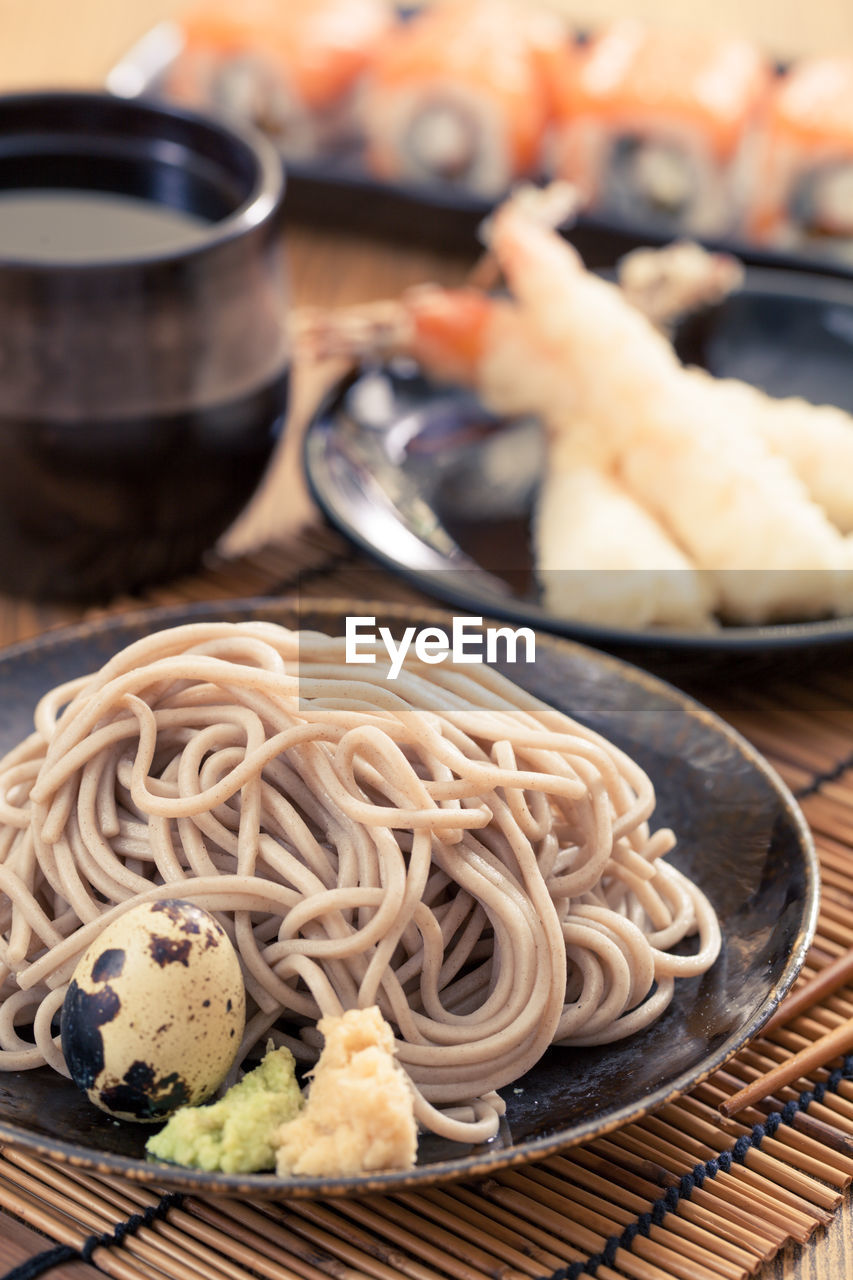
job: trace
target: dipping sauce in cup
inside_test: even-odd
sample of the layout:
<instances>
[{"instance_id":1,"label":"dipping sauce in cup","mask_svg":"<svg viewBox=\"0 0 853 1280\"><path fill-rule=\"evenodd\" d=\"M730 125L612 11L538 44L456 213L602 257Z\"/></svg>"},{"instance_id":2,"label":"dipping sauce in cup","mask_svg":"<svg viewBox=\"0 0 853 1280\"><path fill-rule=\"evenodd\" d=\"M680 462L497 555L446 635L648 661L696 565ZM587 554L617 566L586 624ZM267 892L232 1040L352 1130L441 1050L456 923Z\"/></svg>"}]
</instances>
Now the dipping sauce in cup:
<instances>
[{"instance_id":1,"label":"dipping sauce in cup","mask_svg":"<svg viewBox=\"0 0 853 1280\"><path fill-rule=\"evenodd\" d=\"M163 252L189 248L197 242L199 233L210 226L204 219L141 198L108 193L57 189L0 191L0 243L4 256L61 261L91 261L116 255L156 251Z\"/></svg>"},{"instance_id":2,"label":"dipping sauce in cup","mask_svg":"<svg viewBox=\"0 0 853 1280\"><path fill-rule=\"evenodd\" d=\"M192 569L243 508L259 484L283 428L288 382L287 299L282 240L283 171L276 150L260 136L191 113L101 94L61 93L0 96L0 590L34 597L85 600L138 590L146 584Z\"/></svg>"}]
</instances>

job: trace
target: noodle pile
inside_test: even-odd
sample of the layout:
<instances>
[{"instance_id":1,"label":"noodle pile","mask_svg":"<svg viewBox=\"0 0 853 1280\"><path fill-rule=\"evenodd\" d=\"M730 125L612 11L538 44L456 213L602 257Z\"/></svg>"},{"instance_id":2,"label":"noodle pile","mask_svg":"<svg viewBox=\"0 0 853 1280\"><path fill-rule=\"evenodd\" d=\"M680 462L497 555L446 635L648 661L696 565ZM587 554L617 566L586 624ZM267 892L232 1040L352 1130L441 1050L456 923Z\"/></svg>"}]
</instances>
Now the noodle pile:
<instances>
[{"instance_id":1,"label":"noodle pile","mask_svg":"<svg viewBox=\"0 0 853 1280\"><path fill-rule=\"evenodd\" d=\"M458 1141L481 1141L495 1134L502 1105L495 1091L531 1068L550 1044L599 1045L631 1034L657 1018L672 998L675 978L703 973L717 956L721 937L714 912L698 888L661 858L675 843L670 830L649 831L655 793L644 771L607 741L521 690L485 665L425 666L412 657L394 682L380 653L374 666L346 666L344 640L260 622L192 624L154 634L126 648L98 673L52 690L35 709L35 732L0 763L0 1070L18 1070L46 1063L68 1075L52 1025L78 957L109 921L140 900L183 897L216 914L242 958L249 1014L241 1055L270 1038L313 1060L320 1048L317 1019L375 1003L395 1029L399 1059L416 1087L416 1116L422 1127ZM696 954L673 955L674 944L698 931ZM31 1024L34 1043L19 1033Z\"/></svg>"}]
</instances>

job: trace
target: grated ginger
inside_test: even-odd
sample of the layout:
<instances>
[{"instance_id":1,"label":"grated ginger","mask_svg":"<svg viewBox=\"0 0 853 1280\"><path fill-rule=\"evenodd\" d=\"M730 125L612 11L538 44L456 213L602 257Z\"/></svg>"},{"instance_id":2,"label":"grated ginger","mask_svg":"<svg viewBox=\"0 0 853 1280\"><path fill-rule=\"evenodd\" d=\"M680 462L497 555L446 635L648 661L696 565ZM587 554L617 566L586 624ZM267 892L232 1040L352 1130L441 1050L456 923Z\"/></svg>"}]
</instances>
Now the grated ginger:
<instances>
[{"instance_id":1,"label":"grated ginger","mask_svg":"<svg viewBox=\"0 0 853 1280\"><path fill-rule=\"evenodd\" d=\"M317 1024L326 1041L314 1071L307 1102L299 1115L282 1125L272 1139L276 1150L276 1167L279 1175L342 1177L383 1170L412 1168L416 1158L417 1128L414 1116L414 1089L396 1060L393 1033L376 1006L323 1019Z\"/></svg>"}]
</instances>

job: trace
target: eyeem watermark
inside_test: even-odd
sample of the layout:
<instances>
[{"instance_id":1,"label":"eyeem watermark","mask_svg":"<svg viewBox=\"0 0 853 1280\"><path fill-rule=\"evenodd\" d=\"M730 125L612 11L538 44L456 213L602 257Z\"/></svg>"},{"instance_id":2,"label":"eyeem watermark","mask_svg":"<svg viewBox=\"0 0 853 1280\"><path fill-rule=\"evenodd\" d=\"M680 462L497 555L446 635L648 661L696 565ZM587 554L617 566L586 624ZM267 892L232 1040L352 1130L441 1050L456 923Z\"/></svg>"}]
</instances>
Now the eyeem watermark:
<instances>
[{"instance_id":1,"label":"eyeem watermark","mask_svg":"<svg viewBox=\"0 0 853 1280\"><path fill-rule=\"evenodd\" d=\"M383 644L390 661L388 679L397 679L410 648L423 663L439 664L449 659L454 663L470 663L495 662L502 659L511 664L521 661L535 663L535 632L529 628L483 627L483 618L474 616L454 616L450 635L442 628L428 626L420 629L408 625L398 641L387 626L376 627L376 618L372 616L347 616L345 623L345 662L356 664L374 664L377 660L377 649ZM523 647L523 657L518 656Z\"/></svg>"}]
</instances>

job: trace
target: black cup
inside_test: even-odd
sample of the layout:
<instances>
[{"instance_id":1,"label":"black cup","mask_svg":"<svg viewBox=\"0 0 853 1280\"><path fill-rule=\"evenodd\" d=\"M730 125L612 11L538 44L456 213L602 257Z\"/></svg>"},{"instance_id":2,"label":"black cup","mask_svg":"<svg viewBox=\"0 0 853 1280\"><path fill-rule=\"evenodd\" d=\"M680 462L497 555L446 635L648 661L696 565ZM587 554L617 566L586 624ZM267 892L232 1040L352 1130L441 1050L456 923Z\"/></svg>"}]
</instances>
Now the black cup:
<instances>
[{"instance_id":1,"label":"black cup","mask_svg":"<svg viewBox=\"0 0 853 1280\"><path fill-rule=\"evenodd\" d=\"M0 217L0 590L40 598L90 600L130 591L193 568L244 507L263 475L283 426L287 392L288 357L282 235L283 171L275 149L260 136L185 111L101 94L43 93L0 97L0 202L28 201L65 208L69 198L93 205L105 228L113 205L170 218L176 234L167 244L134 235L132 244L112 246L86 223L97 243L65 250L61 227L49 248L16 248Z\"/></svg>"}]
</instances>

